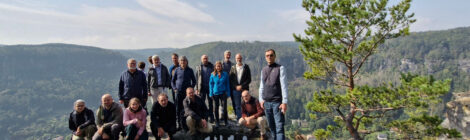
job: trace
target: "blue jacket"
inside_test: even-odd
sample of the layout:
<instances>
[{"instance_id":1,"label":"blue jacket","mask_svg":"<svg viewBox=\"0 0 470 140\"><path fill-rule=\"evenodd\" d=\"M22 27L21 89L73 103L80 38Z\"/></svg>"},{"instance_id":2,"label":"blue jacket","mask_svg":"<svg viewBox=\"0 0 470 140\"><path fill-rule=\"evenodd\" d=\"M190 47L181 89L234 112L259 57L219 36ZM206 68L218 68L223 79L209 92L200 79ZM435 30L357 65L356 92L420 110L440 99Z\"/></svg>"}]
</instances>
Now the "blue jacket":
<instances>
[{"instance_id":1,"label":"blue jacket","mask_svg":"<svg viewBox=\"0 0 470 140\"><path fill-rule=\"evenodd\" d=\"M214 74L211 74L209 85L210 93L209 91L209 96L212 97L214 95L220 95L226 92L228 98L230 95L230 86L229 77L227 73L225 71L221 73L221 77L219 79L219 76Z\"/></svg>"},{"instance_id":2,"label":"blue jacket","mask_svg":"<svg viewBox=\"0 0 470 140\"><path fill-rule=\"evenodd\" d=\"M176 89L181 92L184 91L185 93L186 88L190 87L194 88L194 87L196 84L196 79L194 73L192 69L188 67L183 70L181 67L177 67L172 78L171 85L172 85L172 89Z\"/></svg>"},{"instance_id":3,"label":"blue jacket","mask_svg":"<svg viewBox=\"0 0 470 140\"><path fill-rule=\"evenodd\" d=\"M127 70L121 74L121 77L119 83L119 91L118 96L119 94L119 100L131 100L129 99L136 97L140 99L138 100L147 99L148 88L147 85L146 78L145 74L141 71L140 70L136 70L133 75Z\"/></svg>"}]
</instances>

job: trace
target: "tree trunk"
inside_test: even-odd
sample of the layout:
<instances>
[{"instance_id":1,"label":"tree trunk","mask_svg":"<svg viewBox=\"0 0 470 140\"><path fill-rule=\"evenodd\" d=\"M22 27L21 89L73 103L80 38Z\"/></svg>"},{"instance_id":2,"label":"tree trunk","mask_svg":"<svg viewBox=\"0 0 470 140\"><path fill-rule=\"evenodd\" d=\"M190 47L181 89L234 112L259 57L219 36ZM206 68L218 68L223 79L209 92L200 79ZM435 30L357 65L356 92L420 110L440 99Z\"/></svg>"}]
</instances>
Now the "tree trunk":
<instances>
[{"instance_id":1,"label":"tree trunk","mask_svg":"<svg viewBox=\"0 0 470 140\"><path fill-rule=\"evenodd\" d=\"M362 139L359 134L356 128L354 128L353 121L354 116L355 115L349 114L353 116L348 116L346 122L345 120L346 126L352 138L354 138L356 140L362 140Z\"/></svg>"}]
</instances>

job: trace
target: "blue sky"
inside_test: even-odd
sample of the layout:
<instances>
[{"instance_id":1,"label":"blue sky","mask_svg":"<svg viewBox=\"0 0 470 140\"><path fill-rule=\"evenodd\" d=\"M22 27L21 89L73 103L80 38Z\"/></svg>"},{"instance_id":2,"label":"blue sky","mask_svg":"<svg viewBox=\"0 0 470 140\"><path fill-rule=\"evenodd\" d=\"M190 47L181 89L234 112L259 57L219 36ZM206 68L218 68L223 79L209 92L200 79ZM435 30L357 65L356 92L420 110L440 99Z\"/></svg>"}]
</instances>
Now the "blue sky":
<instances>
[{"instance_id":1,"label":"blue sky","mask_svg":"<svg viewBox=\"0 0 470 140\"><path fill-rule=\"evenodd\" d=\"M212 41L293 41L292 33L301 34L306 27L305 21L308 17L308 13L301 8L301 0L158 0L0 0L0 44L35 44L56 42L95 46L103 48L116 49L162 48L167 47L180 48ZM442 30L458 27L470 27L470 18L468 18L470 1L466 0L414 0L410 11L415 13L415 17L418 21L410 27L412 31Z\"/></svg>"}]
</instances>

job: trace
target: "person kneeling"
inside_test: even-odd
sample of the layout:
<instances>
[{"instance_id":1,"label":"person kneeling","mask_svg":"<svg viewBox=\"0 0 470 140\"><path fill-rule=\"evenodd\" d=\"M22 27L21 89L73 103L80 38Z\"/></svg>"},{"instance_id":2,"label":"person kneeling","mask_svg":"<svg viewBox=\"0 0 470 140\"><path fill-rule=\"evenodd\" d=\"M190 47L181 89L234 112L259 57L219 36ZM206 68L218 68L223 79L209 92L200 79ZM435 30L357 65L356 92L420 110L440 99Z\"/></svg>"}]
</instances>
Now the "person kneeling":
<instances>
[{"instance_id":1,"label":"person kneeling","mask_svg":"<svg viewBox=\"0 0 470 140\"><path fill-rule=\"evenodd\" d=\"M243 98L241 105L242 114L242 118L239 119L239 124L251 129L254 129L257 125L260 130L261 135L260 139L265 139L265 135L266 129L265 130L266 123L266 119L262 116L264 116L264 112L260 105L258 100L252 97L251 96L248 90L244 90L242 93L242 100Z\"/></svg>"},{"instance_id":2,"label":"person kneeling","mask_svg":"<svg viewBox=\"0 0 470 140\"><path fill-rule=\"evenodd\" d=\"M207 108L205 104L202 100L202 99L197 96L195 96L193 88L190 87L186 89L187 96L183 101L184 110L185 112L186 122L189 129L189 134L193 136L195 135L197 131L201 132L202 133L211 133L212 131L212 125L207 122L207 118L209 113Z\"/></svg>"},{"instance_id":3,"label":"person kneeling","mask_svg":"<svg viewBox=\"0 0 470 140\"><path fill-rule=\"evenodd\" d=\"M119 139L119 133L122 129L123 117L122 109L119 105L119 104L113 102L112 96L110 94L106 94L102 96L102 105L100 105L97 111L96 122L98 130L93 136L93 140L97 140L106 139L116 140Z\"/></svg>"},{"instance_id":4,"label":"person kneeling","mask_svg":"<svg viewBox=\"0 0 470 140\"><path fill-rule=\"evenodd\" d=\"M164 138L168 135L169 139L173 139L173 134L177 133L176 132L176 108L174 104L168 101L168 96L164 93L158 95L157 100L158 101L154 102L152 107L151 114L151 122L150 127L151 125L152 134L155 136L156 140L161 140L159 139Z\"/></svg>"},{"instance_id":5,"label":"person kneeling","mask_svg":"<svg viewBox=\"0 0 470 140\"><path fill-rule=\"evenodd\" d=\"M147 113L146 112L142 107L139 99L137 98L132 98L129 103L129 107L125 110L124 115L123 123L125 127L127 136L126 134L125 140L148 140L148 134L146 130L146 117Z\"/></svg>"},{"instance_id":6,"label":"person kneeling","mask_svg":"<svg viewBox=\"0 0 470 140\"><path fill-rule=\"evenodd\" d=\"M74 102L74 111L70 113L69 122L69 128L73 133L72 140L81 140L85 139L90 140L97 129L96 130L95 119L93 113L93 111L89 110L85 105L85 101L80 99Z\"/></svg>"}]
</instances>

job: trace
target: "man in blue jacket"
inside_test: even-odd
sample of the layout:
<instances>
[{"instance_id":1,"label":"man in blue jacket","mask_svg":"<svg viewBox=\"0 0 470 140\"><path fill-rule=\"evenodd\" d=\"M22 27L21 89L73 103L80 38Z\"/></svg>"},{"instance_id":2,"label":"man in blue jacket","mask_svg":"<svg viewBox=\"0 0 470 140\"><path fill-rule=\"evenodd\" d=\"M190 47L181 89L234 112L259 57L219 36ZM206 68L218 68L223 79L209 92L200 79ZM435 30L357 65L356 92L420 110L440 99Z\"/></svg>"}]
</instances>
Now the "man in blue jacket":
<instances>
[{"instance_id":1,"label":"man in blue jacket","mask_svg":"<svg viewBox=\"0 0 470 140\"><path fill-rule=\"evenodd\" d=\"M186 89L190 87L193 88L196 84L196 79L194 73L192 69L188 67L188 61L186 57L187 56L180 56L179 61L180 67L177 67L172 78L172 88L176 94L176 101L175 103L176 107L176 111L179 125L178 128L185 128L183 129L188 130L188 129L186 125L185 120L183 117L184 113L183 106L183 101L186 97Z\"/></svg>"},{"instance_id":2,"label":"man in blue jacket","mask_svg":"<svg viewBox=\"0 0 470 140\"><path fill-rule=\"evenodd\" d=\"M136 60L132 58L127 61L127 64L128 70L124 71L121 75L119 83L119 100L120 104L124 104L124 107L127 108L128 106L129 100L135 97L142 101L141 103L144 108L147 101L148 94L147 96L148 90L145 74L143 72L136 69Z\"/></svg>"}]
</instances>

